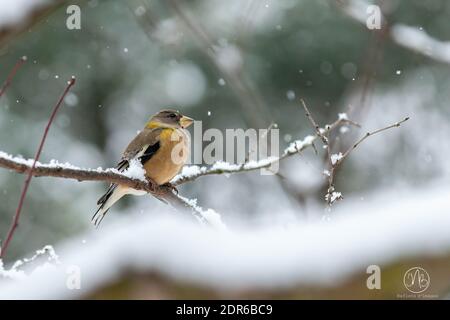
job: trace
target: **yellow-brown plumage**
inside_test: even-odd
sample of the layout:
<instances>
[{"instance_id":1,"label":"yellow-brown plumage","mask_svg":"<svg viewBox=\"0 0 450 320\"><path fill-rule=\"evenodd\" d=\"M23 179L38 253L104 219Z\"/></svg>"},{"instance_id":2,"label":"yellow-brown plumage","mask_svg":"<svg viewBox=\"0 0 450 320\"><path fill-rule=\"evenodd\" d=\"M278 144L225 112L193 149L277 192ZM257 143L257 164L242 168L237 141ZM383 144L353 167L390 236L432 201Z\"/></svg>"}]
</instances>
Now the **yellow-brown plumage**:
<instances>
[{"instance_id":1,"label":"yellow-brown plumage","mask_svg":"<svg viewBox=\"0 0 450 320\"><path fill-rule=\"evenodd\" d=\"M122 158L117 167L118 171L125 171L129 166L130 160L139 160L142 164L147 177L154 181L159 185L169 183L176 174L178 174L188 158L190 144L189 137L185 129L194 121L192 119L182 115L179 112L171 110L162 110L151 118L147 123L145 127L130 143L124 151ZM127 194L142 195L146 192L115 184L111 184L107 192L99 199L98 203L99 207L93 218L94 224L98 225L111 206L122 197Z\"/></svg>"},{"instance_id":2,"label":"yellow-brown plumage","mask_svg":"<svg viewBox=\"0 0 450 320\"><path fill-rule=\"evenodd\" d=\"M189 142L186 134L179 129L163 129L160 135L160 146L158 150L143 166L147 176L160 185L167 183L179 172L185 163L188 155Z\"/></svg>"}]
</instances>

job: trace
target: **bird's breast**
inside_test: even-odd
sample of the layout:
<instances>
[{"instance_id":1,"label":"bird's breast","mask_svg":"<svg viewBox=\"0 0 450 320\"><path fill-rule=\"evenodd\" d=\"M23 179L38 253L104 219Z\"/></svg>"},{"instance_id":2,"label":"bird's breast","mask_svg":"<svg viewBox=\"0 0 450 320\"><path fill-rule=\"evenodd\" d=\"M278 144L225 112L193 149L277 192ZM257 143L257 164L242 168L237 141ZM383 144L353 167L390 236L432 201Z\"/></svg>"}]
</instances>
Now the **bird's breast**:
<instances>
[{"instance_id":1,"label":"bird's breast","mask_svg":"<svg viewBox=\"0 0 450 320\"><path fill-rule=\"evenodd\" d=\"M152 179L160 185L169 182L175 175L179 173L181 169L187 161L189 153L189 137L183 129L164 129L160 135L160 147L156 153L144 164L144 168L148 177Z\"/></svg>"}]
</instances>

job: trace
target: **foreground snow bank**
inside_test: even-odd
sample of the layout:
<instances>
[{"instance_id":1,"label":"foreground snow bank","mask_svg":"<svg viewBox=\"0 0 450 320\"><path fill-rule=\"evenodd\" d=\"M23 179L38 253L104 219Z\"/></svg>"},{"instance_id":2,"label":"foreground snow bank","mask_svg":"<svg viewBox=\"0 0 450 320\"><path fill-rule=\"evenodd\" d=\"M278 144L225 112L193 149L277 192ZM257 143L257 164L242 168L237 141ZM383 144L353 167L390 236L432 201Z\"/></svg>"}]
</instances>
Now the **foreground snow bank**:
<instances>
[{"instance_id":1,"label":"foreground snow bank","mask_svg":"<svg viewBox=\"0 0 450 320\"><path fill-rule=\"evenodd\" d=\"M450 212L449 189L430 188L413 194L384 196L376 199L355 204L349 199L332 214L331 219L299 224L286 227L266 227L218 230L200 226L175 217L156 218L149 215L122 221L113 226L72 241L55 249L60 257L60 263L39 269L25 277L0 280L0 299L31 298L74 298L83 296L98 287L112 282L125 271L154 271L175 280L184 280L211 287L223 289L251 287L256 288L281 288L296 285L334 285L359 270L364 270L371 264L381 265L394 262L402 258L448 254L450 250ZM67 284L69 277L74 274L70 270L78 270L81 289L69 290Z\"/></svg>"}]
</instances>

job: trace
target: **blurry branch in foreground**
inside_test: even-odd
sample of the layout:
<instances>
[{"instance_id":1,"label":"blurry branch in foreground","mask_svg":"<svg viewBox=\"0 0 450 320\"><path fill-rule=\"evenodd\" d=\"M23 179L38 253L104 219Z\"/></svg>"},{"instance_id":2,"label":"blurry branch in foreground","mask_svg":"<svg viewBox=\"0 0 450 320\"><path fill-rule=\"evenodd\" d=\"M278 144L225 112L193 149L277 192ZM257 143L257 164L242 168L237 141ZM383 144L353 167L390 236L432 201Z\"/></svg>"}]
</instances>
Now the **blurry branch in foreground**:
<instances>
[{"instance_id":1,"label":"blurry branch in foreground","mask_svg":"<svg viewBox=\"0 0 450 320\"><path fill-rule=\"evenodd\" d=\"M8 75L6 79L0 88L0 96L1 98L6 91L6 90L9 86L11 84L12 80L17 72L24 63L26 62L27 58L25 55L18 60Z\"/></svg>"},{"instance_id":2,"label":"blurry branch in foreground","mask_svg":"<svg viewBox=\"0 0 450 320\"><path fill-rule=\"evenodd\" d=\"M386 32L394 43L405 48L442 63L450 64L450 43L441 41L434 38L418 27L408 26L400 23L390 24L389 23L384 15L382 18L383 23L381 27L383 32ZM365 25L368 17L366 10L371 4L366 1L358 0L349 0L347 1L334 1L338 6L347 16L356 21Z\"/></svg>"},{"instance_id":3,"label":"blurry branch in foreground","mask_svg":"<svg viewBox=\"0 0 450 320\"><path fill-rule=\"evenodd\" d=\"M233 45L229 45L226 47L215 45L210 36L200 22L190 17L186 9L183 8L177 0L168 0L168 4L190 32L197 42L200 49L219 73L219 74L225 78L226 82L237 98L247 121L254 127L263 127L268 125L268 118L263 116L270 114L270 112L252 81L247 76L241 72L243 62L242 54L239 48ZM227 55L236 56L235 63L230 63L225 61Z\"/></svg>"},{"instance_id":4,"label":"blurry branch in foreground","mask_svg":"<svg viewBox=\"0 0 450 320\"><path fill-rule=\"evenodd\" d=\"M348 148L344 153L332 154L330 143L329 134L330 130L324 130L320 128L312 116L303 99L300 99L305 112L306 116L316 131L317 136L319 136L327 152L328 169L323 172L328 178L328 188L325 197L326 202L330 206L336 201L342 199L342 194L336 191L334 185L334 181L336 174L336 172L340 166L353 150L357 148L362 142L371 136L393 128L400 127L401 124L409 120L409 116L393 124L367 133ZM347 114L340 114L340 119L347 119Z\"/></svg>"},{"instance_id":5,"label":"blurry branch in foreground","mask_svg":"<svg viewBox=\"0 0 450 320\"><path fill-rule=\"evenodd\" d=\"M7 44L11 39L24 32L29 30L51 13L68 2L65 0L34 0L30 1L0 1L0 48ZM7 6L12 7L21 14L10 15L11 8L3 9Z\"/></svg>"}]
</instances>

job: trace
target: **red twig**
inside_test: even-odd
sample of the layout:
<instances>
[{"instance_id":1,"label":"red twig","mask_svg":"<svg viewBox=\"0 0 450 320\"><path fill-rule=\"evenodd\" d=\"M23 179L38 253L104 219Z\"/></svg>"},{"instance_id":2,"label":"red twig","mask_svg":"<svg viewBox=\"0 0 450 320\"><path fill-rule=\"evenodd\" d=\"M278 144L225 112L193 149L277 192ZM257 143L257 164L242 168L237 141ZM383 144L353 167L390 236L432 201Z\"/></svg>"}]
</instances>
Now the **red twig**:
<instances>
[{"instance_id":1,"label":"red twig","mask_svg":"<svg viewBox=\"0 0 450 320\"><path fill-rule=\"evenodd\" d=\"M11 83L13 78L21 66L25 63L27 59L25 55L18 60L13 68L8 75L7 78L1 87L0 92L0 97L4 94L6 90L9 86Z\"/></svg>"},{"instance_id":2,"label":"red twig","mask_svg":"<svg viewBox=\"0 0 450 320\"><path fill-rule=\"evenodd\" d=\"M33 175L33 171L40 156L51 125L65 97L70 89L75 83L75 77L72 77L68 82L67 86L59 99L52 112L46 126L32 165L31 169L29 171L24 183L19 201L13 220L4 243L0 251L0 258L5 255L10 242L18 225L19 220L21 212L28 189Z\"/></svg>"}]
</instances>

